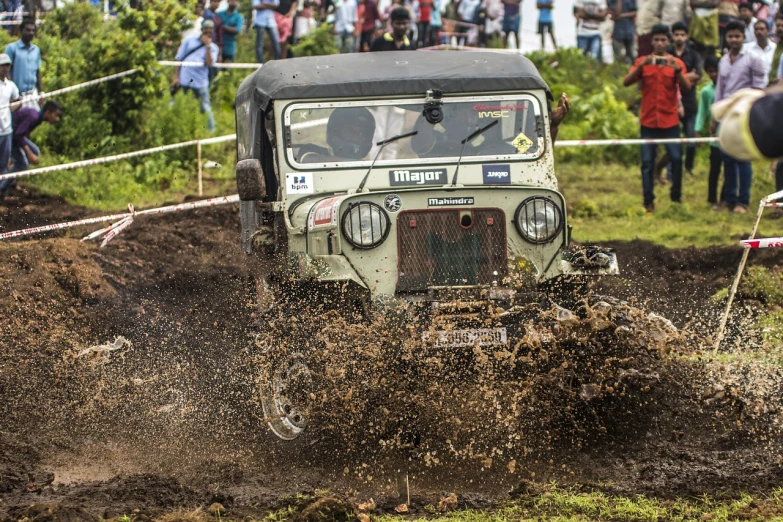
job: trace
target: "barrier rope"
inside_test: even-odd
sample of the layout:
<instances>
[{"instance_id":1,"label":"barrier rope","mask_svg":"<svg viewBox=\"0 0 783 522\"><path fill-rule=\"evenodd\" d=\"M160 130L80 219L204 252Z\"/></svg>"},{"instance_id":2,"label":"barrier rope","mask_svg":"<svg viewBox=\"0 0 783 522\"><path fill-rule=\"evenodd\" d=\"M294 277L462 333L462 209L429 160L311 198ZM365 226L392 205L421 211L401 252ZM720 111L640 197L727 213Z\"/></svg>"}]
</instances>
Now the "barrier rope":
<instances>
[{"instance_id":1,"label":"barrier rope","mask_svg":"<svg viewBox=\"0 0 783 522\"><path fill-rule=\"evenodd\" d=\"M213 63L210 67L229 69L257 69L263 66L262 64L250 63ZM206 65L202 62L190 62L160 60L157 64L164 66L196 67L203 67Z\"/></svg>"}]
</instances>

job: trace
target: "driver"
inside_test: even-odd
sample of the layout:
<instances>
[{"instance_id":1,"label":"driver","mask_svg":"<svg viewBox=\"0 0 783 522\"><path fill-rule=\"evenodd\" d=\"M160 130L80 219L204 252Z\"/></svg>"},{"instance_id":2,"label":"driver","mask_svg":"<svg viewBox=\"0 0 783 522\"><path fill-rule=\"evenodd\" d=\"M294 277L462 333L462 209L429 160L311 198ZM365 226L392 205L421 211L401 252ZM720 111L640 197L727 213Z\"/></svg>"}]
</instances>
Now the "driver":
<instances>
[{"instance_id":1,"label":"driver","mask_svg":"<svg viewBox=\"0 0 783 522\"><path fill-rule=\"evenodd\" d=\"M370 111L363 107L351 107L347 108L337 108L331 113L327 125L327 136L326 140L334 157L352 160L360 160L365 158L372 148L372 140L375 133L376 122Z\"/></svg>"}]
</instances>

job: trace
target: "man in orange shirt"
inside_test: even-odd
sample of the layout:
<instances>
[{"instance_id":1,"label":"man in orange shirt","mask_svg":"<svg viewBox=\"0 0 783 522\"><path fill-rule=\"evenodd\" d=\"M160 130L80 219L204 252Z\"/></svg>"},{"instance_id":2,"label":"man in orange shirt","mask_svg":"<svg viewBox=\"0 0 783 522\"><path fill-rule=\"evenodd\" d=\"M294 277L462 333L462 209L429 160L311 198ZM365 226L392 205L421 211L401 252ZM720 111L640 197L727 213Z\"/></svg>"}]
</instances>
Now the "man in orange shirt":
<instances>
[{"instance_id":1,"label":"man in orange shirt","mask_svg":"<svg viewBox=\"0 0 783 522\"><path fill-rule=\"evenodd\" d=\"M671 40L671 35L668 26L660 24L652 28L652 38L653 54L637 58L623 82L627 87L640 81L642 94L640 121L642 139L676 139L680 137L679 132L678 100L679 92L688 92L692 87L685 75L685 66L682 61L666 52ZM645 210L651 215L654 210L654 169L657 144L644 144L642 148L642 179ZM673 202L679 203L681 196L682 168L682 145L678 143L664 144L672 165L671 173L672 179L670 197Z\"/></svg>"}]
</instances>

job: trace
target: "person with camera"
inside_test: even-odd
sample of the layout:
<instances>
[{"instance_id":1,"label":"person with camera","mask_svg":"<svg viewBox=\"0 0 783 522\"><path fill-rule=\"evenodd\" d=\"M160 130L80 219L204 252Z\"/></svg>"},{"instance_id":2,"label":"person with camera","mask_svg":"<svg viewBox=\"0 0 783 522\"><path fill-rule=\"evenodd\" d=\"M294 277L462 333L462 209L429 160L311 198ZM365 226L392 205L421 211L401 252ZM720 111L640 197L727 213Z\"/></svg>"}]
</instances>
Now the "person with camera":
<instances>
[{"instance_id":1,"label":"person with camera","mask_svg":"<svg viewBox=\"0 0 783 522\"><path fill-rule=\"evenodd\" d=\"M208 129L211 133L215 128L214 118L211 107L209 88L209 69L217 60L219 53L219 47L211 41L215 26L211 20L204 20L201 26L201 35L185 39L180 46L175 59L181 62L196 62L204 65L185 65L176 67L172 83L172 95L179 89L192 92L199 100L202 114L206 113L208 117Z\"/></svg>"},{"instance_id":2,"label":"person with camera","mask_svg":"<svg viewBox=\"0 0 783 522\"><path fill-rule=\"evenodd\" d=\"M666 139L679 138L679 92L686 93L690 91L691 84L685 73L686 69L683 61L666 52L671 40L669 27L659 23L651 29L653 54L638 58L623 81L625 87L640 83L642 95L640 121L642 139ZM654 175L657 144L646 144L641 147L642 161L641 169L644 203L648 215L654 212ZM683 159L682 145L678 143L671 143L664 145L671 161L671 186L670 197L673 202L679 203L681 198Z\"/></svg>"}]
</instances>

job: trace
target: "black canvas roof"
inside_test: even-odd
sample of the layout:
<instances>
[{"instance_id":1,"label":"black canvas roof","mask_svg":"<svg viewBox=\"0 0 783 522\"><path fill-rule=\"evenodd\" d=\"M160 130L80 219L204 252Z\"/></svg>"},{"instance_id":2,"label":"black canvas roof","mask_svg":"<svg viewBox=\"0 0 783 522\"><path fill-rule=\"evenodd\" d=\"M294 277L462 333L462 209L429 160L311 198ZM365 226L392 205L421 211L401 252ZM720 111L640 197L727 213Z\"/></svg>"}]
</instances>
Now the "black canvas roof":
<instances>
[{"instance_id":1,"label":"black canvas roof","mask_svg":"<svg viewBox=\"0 0 783 522\"><path fill-rule=\"evenodd\" d=\"M269 61L243 81L238 90L236 103L244 103L252 96L262 110L266 110L271 99L293 99L297 100L339 97L367 97L422 94L429 89L440 89L445 93L514 91L534 89L549 89L531 61L516 53L469 51L461 52L439 51L400 51L396 52L356 53Z\"/></svg>"}]
</instances>

